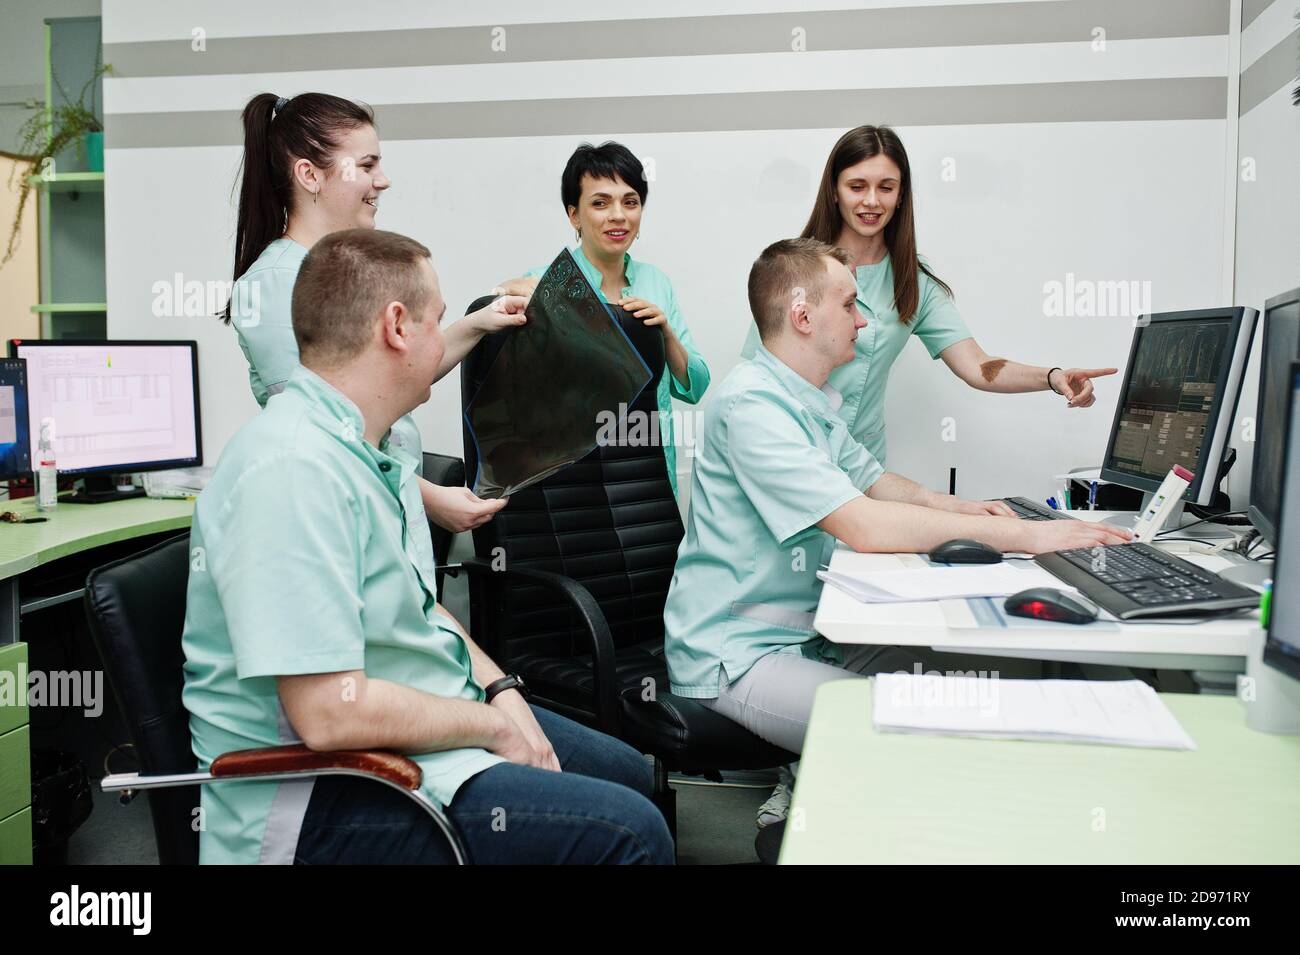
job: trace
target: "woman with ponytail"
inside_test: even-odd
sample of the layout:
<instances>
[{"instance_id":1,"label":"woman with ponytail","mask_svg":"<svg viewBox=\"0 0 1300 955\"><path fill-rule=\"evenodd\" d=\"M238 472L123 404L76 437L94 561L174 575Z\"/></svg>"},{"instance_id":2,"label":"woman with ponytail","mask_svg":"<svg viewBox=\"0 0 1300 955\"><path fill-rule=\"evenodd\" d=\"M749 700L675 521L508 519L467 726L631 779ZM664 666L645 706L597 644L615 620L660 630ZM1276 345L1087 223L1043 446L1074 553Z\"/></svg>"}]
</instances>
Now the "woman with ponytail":
<instances>
[{"instance_id":1,"label":"woman with ponytail","mask_svg":"<svg viewBox=\"0 0 1300 955\"><path fill-rule=\"evenodd\" d=\"M902 141L890 127L866 125L847 131L835 145L825 165L814 207L802 235L839 247L851 254L858 293L858 306L869 321L856 340L857 359L833 371L829 383L844 397L840 412L854 437L884 465L886 453L884 399L890 368L912 334L922 341L932 358L941 358L954 374L972 387L986 392L1017 393L1051 390L1067 399L1067 407L1090 407L1095 401L1092 378L1116 373L1116 368L1087 369L1032 366L988 355L975 340L955 307L952 290L917 254L910 166ZM758 341L752 330L744 354L752 356ZM994 513L1008 513L1001 505L989 504Z\"/></svg>"},{"instance_id":2,"label":"woman with ponytail","mask_svg":"<svg viewBox=\"0 0 1300 955\"><path fill-rule=\"evenodd\" d=\"M292 291L301 264L311 246L324 235L349 228L374 228L380 195L391 185L381 169L380 147L372 112L364 105L324 93L304 93L288 99L264 92L251 98L242 113L245 141L235 241L234 288L222 320L234 326L249 367L249 384L260 406L282 389L299 358L291 320ZM450 325L446 331L446 355L437 377L442 378L487 333L524 322L524 297L508 296ZM429 518L456 533L481 525L505 504L503 500L484 501L465 488L446 488L421 480L422 495ZM388 438L420 462L422 450L419 432L410 414L396 422Z\"/></svg>"}]
</instances>

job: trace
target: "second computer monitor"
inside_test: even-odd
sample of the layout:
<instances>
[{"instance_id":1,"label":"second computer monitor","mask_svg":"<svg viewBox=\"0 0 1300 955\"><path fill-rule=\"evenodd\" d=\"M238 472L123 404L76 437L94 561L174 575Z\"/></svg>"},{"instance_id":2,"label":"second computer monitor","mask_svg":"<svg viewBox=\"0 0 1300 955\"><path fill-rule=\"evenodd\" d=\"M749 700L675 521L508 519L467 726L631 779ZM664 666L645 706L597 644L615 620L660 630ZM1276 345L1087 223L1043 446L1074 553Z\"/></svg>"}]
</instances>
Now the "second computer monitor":
<instances>
[{"instance_id":1,"label":"second computer monitor","mask_svg":"<svg viewBox=\"0 0 1300 955\"><path fill-rule=\"evenodd\" d=\"M1283 466L1280 476L1281 490L1279 496L1279 526L1293 531L1285 540L1278 534L1271 603L1263 661L1300 681L1300 584L1296 578L1300 566L1300 532L1293 525L1300 517L1300 395L1300 364L1291 364L1281 375L1287 386L1284 410L1287 425L1283 435Z\"/></svg>"},{"instance_id":2,"label":"second computer monitor","mask_svg":"<svg viewBox=\"0 0 1300 955\"><path fill-rule=\"evenodd\" d=\"M202 464L196 345L193 341L126 341L10 340L10 355L26 359L31 447L34 457L43 418L54 418L54 451L59 472L86 475L125 473Z\"/></svg>"},{"instance_id":3,"label":"second computer monitor","mask_svg":"<svg viewBox=\"0 0 1300 955\"><path fill-rule=\"evenodd\" d=\"M1248 516L1252 524L1267 542L1276 543L1282 492L1284 436L1282 427L1287 418L1292 391L1290 371L1292 363L1300 359L1300 288L1267 300L1263 323L1258 399L1254 427L1254 449Z\"/></svg>"},{"instance_id":4,"label":"second computer monitor","mask_svg":"<svg viewBox=\"0 0 1300 955\"><path fill-rule=\"evenodd\" d=\"M1101 472L1101 479L1151 493L1157 490L1174 465L1180 465L1196 475L1183 500L1208 505L1213 496L1221 461L1232 429L1238 395L1258 313L1252 308L1236 307L1145 315L1135 332L1123 386Z\"/></svg>"}]
</instances>

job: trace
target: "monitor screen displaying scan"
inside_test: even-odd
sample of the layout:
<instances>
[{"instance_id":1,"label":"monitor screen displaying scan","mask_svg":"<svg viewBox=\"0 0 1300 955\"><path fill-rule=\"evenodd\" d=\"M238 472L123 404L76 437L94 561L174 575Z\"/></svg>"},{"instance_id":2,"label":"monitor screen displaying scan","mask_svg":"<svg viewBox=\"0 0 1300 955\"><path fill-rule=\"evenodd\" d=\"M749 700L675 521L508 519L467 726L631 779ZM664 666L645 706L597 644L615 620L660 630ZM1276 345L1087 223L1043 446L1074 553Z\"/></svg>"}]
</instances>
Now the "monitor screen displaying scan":
<instances>
[{"instance_id":1,"label":"monitor screen displaying scan","mask_svg":"<svg viewBox=\"0 0 1300 955\"><path fill-rule=\"evenodd\" d=\"M1195 472L1213 405L1222 366L1229 349L1230 321L1224 319L1197 322L1154 324L1142 330L1129 378L1110 464L1115 470L1161 481L1175 464Z\"/></svg>"}]
</instances>

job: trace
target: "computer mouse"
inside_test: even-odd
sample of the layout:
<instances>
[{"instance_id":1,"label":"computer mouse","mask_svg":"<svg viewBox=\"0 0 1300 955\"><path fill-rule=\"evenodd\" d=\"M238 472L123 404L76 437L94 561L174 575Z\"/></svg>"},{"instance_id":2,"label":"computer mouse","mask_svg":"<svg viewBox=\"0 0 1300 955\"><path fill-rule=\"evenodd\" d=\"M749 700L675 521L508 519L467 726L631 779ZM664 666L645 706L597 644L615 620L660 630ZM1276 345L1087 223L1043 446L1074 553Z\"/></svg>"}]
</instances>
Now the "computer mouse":
<instances>
[{"instance_id":1,"label":"computer mouse","mask_svg":"<svg viewBox=\"0 0 1300 955\"><path fill-rule=\"evenodd\" d=\"M961 564L989 564L1003 561L1002 554L991 546L972 539L955 539L947 541L931 550L928 556L933 563Z\"/></svg>"},{"instance_id":2,"label":"computer mouse","mask_svg":"<svg viewBox=\"0 0 1300 955\"><path fill-rule=\"evenodd\" d=\"M1048 587L1037 587L1021 591L1006 598L1004 608L1008 614L1034 619L1083 625L1096 619L1099 612L1098 607L1081 594Z\"/></svg>"}]
</instances>

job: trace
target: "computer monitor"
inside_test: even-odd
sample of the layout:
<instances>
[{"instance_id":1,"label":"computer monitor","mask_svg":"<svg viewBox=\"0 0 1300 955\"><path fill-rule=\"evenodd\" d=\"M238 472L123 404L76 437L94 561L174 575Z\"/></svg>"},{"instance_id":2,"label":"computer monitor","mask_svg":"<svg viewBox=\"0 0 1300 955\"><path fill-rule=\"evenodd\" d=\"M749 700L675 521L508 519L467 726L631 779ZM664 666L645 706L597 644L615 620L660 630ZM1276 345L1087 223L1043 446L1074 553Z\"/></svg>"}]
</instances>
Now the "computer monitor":
<instances>
[{"instance_id":1,"label":"computer monitor","mask_svg":"<svg viewBox=\"0 0 1300 955\"><path fill-rule=\"evenodd\" d=\"M1300 426L1300 363L1292 362L1287 371L1287 422L1281 481L1280 509L1270 614L1263 656L1264 662L1300 681L1300 435L1296 434Z\"/></svg>"},{"instance_id":2,"label":"computer monitor","mask_svg":"<svg viewBox=\"0 0 1300 955\"><path fill-rule=\"evenodd\" d=\"M9 345L10 355L27 361L29 438L34 458L43 418L54 419L54 452L59 473L85 476L87 491L71 500L93 502L143 493L116 489L114 476L134 472L196 466L202 464L197 348L195 341L12 340Z\"/></svg>"},{"instance_id":3,"label":"computer monitor","mask_svg":"<svg viewBox=\"0 0 1300 955\"><path fill-rule=\"evenodd\" d=\"M1212 500L1233 424L1240 387L1250 348L1258 312L1248 306L1152 314L1141 318L1135 331L1123 384L1101 470L1102 480L1142 490L1150 498L1176 464L1195 474L1182 500L1207 506Z\"/></svg>"},{"instance_id":4,"label":"computer monitor","mask_svg":"<svg viewBox=\"0 0 1300 955\"><path fill-rule=\"evenodd\" d=\"M28 397L25 359L19 358L0 359L0 480L9 480L28 477L31 471L31 448L29 438Z\"/></svg>"},{"instance_id":5,"label":"computer monitor","mask_svg":"<svg viewBox=\"0 0 1300 955\"><path fill-rule=\"evenodd\" d=\"M1285 433L1278 425L1286 421L1291 394L1290 370L1292 363L1300 359L1300 288L1267 300L1262 327L1262 340L1257 407L1255 419L1252 476L1247 517L1266 542L1276 543L1280 505Z\"/></svg>"}]
</instances>

